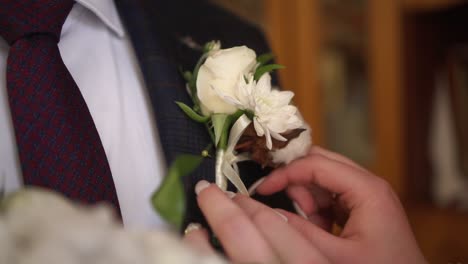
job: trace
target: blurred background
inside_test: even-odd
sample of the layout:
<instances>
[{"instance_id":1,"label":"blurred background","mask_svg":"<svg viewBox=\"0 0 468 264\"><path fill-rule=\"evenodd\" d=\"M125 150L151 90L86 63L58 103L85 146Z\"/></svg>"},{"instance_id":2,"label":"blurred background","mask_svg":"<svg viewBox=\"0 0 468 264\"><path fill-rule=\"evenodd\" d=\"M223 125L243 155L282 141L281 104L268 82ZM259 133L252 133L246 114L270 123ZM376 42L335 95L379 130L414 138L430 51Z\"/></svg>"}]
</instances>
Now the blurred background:
<instances>
[{"instance_id":1,"label":"blurred background","mask_svg":"<svg viewBox=\"0 0 468 264\"><path fill-rule=\"evenodd\" d=\"M280 71L282 87L295 91L295 101L312 127L315 143L348 156L390 182L403 202L417 239L427 259L432 263L468 263L468 1L458 0L213 0L264 30L279 63L286 65L286 69Z\"/></svg>"}]
</instances>

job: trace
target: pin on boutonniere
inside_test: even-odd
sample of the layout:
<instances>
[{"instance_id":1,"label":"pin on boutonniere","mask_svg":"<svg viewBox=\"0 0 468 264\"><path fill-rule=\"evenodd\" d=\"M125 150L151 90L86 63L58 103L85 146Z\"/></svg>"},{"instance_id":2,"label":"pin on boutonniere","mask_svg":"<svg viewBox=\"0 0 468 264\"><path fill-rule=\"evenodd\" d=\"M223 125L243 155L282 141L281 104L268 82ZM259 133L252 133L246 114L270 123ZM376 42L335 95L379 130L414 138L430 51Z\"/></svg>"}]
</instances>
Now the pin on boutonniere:
<instances>
[{"instance_id":1,"label":"pin on boutonniere","mask_svg":"<svg viewBox=\"0 0 468 264\"><path fill-rule=\"evenodd\" d=\"M183 73L187 83L187 90L192 100L192 107L181 102L175 102L187 116L196 122L204 123L211 138L215 150L212 154L209 149L201 150L201 155L182 155L176 159L169 169L162 185L153 195L152 203L161 216L174 225L180 226L185 209L183 188L180 178L195 170L204 158L215 157L215 182L222 190L226 190L229 180L241 194L250 195L240 177L237 163L251 159L265 167L277 167L303 156L307 153L311 145L310 130L295 106L290 103L295 93L288 91L281 91L272 86L270 72L284 67L278 64L270 64L273 54L264 54L257 57L253 50L245 46L239 46L221 50L221 44L217 41L212 41L204 45L203 53L193 71Z\"/></svg>"}]
</instances>

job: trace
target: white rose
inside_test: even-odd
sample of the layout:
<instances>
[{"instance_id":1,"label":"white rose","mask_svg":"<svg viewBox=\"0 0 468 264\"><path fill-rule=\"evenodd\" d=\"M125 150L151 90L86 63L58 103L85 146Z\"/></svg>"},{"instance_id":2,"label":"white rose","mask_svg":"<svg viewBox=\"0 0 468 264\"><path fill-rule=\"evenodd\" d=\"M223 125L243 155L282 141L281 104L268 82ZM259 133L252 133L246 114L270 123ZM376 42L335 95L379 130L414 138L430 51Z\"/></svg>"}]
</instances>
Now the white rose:
<instances>
[{"instance_id":1,"label":"white rose","mask_svg":"<svg viewBox=\"0 0 468 264\"><path fill-rule=\"evenodd\" d=\"M233 114L237 109L237 107L220 97L221 94L225 95L234 96L238 81L240 77L252 72L256 65L256 55L254 51L244 46L240 46L227 49L221 49L214 52L207 58L204 64L200 67L197 78L197 94L200 101L203 114L207 115L214 114Z\"/></svg>"}]
</instances>

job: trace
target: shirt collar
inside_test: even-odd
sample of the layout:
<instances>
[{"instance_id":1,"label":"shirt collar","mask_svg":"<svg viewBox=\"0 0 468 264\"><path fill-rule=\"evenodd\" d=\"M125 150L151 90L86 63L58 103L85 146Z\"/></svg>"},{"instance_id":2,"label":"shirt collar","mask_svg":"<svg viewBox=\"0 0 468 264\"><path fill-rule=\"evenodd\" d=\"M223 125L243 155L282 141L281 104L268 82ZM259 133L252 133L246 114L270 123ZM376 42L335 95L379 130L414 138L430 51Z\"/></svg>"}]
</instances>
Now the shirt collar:
<instances>
[{"instance_id":1,"label":"shirt collar","mask_svg":"<svg viewBox=\"0 0 468 264\"><path fill-rule=\"evenodd\" d=\"M75 1L88 9L92 12L105 24L120 37L123 37L125 34L125 32L120 19L115 5L113 0L77 0Z\"/></svg>"}]
</instances>

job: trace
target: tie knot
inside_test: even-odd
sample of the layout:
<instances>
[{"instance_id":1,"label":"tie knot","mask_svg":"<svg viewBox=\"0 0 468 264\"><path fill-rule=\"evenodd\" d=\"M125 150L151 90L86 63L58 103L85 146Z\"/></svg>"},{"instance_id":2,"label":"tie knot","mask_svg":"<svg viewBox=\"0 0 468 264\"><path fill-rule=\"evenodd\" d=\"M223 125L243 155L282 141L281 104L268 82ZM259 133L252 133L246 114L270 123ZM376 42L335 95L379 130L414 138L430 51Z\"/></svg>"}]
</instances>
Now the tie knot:
<instances>
[{"instance_id":1,"label":"tie knot","mask_svg":"<svg viewBox=\"0 0 468 264\"><path fill-rule=\"evenodd\" d=\"M25 37L38 34L44 34L53 36L58 43L62 27L74 3L74 0L0 0L0 35L11 45L19 39Z\"/></svg>"}]
</instances>

